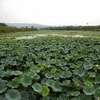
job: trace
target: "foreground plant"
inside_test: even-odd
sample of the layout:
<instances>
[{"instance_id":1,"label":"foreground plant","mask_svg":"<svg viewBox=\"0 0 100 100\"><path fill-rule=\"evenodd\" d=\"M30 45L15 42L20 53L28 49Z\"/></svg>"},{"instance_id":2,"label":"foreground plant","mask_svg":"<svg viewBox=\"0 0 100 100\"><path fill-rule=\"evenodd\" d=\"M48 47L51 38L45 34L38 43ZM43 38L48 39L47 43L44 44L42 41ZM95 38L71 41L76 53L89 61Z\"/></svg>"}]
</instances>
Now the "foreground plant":
<instances>
[{"instance_id":1,"label":"foreground plant","mask_svg":"<svg viewBox=\"0 0 100 100\"><path fill-rule=\"evenodd\" d=\"M78 39L80 38L73 38L53 37L49 37L47 38L37 38L33 40L28 40L0 42L0 100L86 100L99 100L100 98L100 45L100 40L98 39L84 38Z\"/></svg>"}]
</instances>

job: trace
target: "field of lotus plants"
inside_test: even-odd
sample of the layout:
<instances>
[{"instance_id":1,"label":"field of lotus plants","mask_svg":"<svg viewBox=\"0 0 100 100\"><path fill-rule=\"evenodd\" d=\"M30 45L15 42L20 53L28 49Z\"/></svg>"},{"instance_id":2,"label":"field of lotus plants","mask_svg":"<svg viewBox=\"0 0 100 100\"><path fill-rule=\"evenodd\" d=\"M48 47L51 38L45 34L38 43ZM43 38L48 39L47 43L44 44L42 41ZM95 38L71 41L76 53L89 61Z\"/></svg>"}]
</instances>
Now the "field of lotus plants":
<instances>
[{"instance_id":1,"label":"field of lotus plants","mask_svg":"<svg viewBox=\"0 0 100 100\"><path fill-rule=\"evenodd\" d=\"M98 38L73 38L54 36L49 36L47 37L43 37L39 38L39 37L33 39L27 40L26 39L20 40L0 40L0 100L100 100L100 39Z\"/></svg>"}]
</instances>

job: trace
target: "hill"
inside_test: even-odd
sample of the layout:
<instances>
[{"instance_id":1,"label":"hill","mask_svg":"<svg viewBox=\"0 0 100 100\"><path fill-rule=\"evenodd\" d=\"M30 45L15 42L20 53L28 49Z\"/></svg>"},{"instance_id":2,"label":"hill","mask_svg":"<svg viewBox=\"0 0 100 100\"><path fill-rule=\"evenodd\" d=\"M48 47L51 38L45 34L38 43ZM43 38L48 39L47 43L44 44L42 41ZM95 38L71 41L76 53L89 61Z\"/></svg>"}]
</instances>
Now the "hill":
<instances>
[{"instance_id":1,"label":"hill","mask_svg":"<svg viewBox=\"0 0 100 100\"><path fill-rule=\"evenodd\" d=\"M29 28L33 26L35 28L39 28L37 29L43 28L47 28L52 26L39 24L29 23L5 23L9 26L14 26L19 28L22 27L28 27Z\"/></svg>"}]
</instances>

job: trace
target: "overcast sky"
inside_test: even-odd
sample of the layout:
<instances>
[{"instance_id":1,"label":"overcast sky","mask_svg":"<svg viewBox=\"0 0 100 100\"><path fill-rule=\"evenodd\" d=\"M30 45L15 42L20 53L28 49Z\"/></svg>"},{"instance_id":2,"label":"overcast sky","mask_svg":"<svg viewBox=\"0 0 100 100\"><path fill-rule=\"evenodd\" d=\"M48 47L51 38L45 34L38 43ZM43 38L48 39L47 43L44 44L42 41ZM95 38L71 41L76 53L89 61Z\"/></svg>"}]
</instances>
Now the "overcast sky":
<instances>
[{"instance_id":1,"label":"overcast sky","mask_svg":"<svg viewBox=\"0 0 100 100\"><path fill-rule=\"evenodd\" d=\"M21 23L35 23L51 25L86 25L87 22L90 25L100 25L100 0L0 0L0 22Z\"/></svg>"}]
</instances>

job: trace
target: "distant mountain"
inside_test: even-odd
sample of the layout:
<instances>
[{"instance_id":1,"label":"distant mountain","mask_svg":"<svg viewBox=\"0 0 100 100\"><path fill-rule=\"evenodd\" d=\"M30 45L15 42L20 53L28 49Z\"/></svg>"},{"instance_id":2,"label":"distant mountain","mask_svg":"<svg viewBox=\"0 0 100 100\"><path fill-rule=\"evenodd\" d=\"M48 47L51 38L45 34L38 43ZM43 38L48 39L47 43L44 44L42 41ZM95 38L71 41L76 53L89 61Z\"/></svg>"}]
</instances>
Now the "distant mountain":
<instances>
[{"instance_id":1,"label":"distant mountain","mask_svg":"<svg viewBox=\"0 0 100 100\"><path fill-rule=\"evenodd\" d=\"M22 27L29 27L29 28L33 26L35 28L39 28L37 29L50 27L52 26L39 24L29 23L5 23L9 26L14 26L19 28Z\"/></svg>"}]
</instances>

